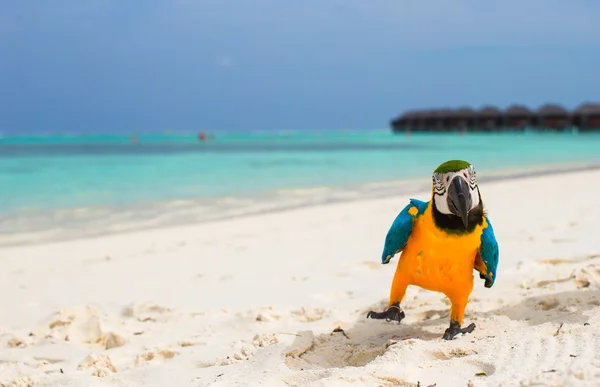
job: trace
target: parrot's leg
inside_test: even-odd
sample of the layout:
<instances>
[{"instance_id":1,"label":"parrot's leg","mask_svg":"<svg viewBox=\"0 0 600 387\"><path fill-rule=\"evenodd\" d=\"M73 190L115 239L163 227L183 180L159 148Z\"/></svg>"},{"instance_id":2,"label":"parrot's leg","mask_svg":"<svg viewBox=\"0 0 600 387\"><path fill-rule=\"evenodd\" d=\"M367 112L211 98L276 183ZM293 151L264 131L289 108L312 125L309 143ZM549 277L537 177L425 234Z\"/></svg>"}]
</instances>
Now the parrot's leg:
<instances>
[{"instance_id":1,"label":"parrot's leg","mask_svg":"<svg viewBox=\"0 0 600 387\"><path fill-rule=\"evenodd\" d=\"M450 326L445 332L443 336L443 339L448 340L452 340L456 335L460 333L462 334L471 333L475 329L475 325L476 324L472 323L470 325L465 328L461 328L459 324L453 320L451 320L450 325Z\"/></svg>"},{"instance_id":2,"label":"parrot's leg","mask_svg":"<svg viewBox=\"0 0 600 387\"><path fill-rule=\"evenodd\" d=\"M448 340L452 340L458 333L464 334L473 332L476 324L472 323L465 328L460 328L463 321L464 313L467 304L467 300L462 301L458 302L455 300L451 299L452 304L451 309L451 319L449 328L445 332L442 339Z\"/></svg>"},{"instance_id":3,"label":"parrot's leg","mask_svg":"<svg viewBox=\"0 0 600 387\"><path fill-rule=\"evenodd\" d=\"M371 311L367 313L367 318L378 319L384 319L388 321L392 321L393 320L399 322L405 317L405 313L400 309L399 302L391 305L383 312L379 312Z\"/></svg>"},{"instance_id":4,"label":"parrot's leg","mask_svg":"<svg viewBox=\"0 0 600 387\"><path fill-rule=\"evenodd\" d=\"M405 313L400 309L400 303L404 297L408 284L403 273L397 268L392 284L390 294L389 305L384 312L379 312L371 311L367 314L367 318L380 319L385 319L388 321L395 321L400 322L405 317Z\"/></svg>"}]
</instances>

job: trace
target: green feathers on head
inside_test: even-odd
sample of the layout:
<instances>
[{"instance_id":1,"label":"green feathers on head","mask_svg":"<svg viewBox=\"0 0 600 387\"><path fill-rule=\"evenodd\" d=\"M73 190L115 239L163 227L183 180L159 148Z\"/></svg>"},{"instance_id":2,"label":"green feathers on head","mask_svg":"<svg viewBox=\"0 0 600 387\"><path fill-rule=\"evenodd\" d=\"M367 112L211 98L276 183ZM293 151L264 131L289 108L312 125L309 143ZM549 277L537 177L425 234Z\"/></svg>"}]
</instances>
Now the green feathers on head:
<instances>
[{"instance_id":1,"label":"green feathers on head","mask_svg":"<svg viewBox=\"0 0 600 387\"><path fill-rule=\"evenodd\" d=\"M438 166L434 173L442 173L455 172L468 168L471 164L465 161L461 160L449 160Z\"/></svg>"}]
</instances>

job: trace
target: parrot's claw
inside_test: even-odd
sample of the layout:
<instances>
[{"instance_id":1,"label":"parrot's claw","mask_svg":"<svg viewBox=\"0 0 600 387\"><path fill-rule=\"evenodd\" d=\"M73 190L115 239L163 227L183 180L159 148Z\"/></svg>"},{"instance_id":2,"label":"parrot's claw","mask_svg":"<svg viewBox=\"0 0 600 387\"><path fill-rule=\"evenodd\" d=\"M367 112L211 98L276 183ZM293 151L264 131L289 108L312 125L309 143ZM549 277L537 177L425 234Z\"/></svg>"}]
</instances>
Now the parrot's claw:
<instances>
[{"instance_id":1,"label":"parrot's claw","mask_svg":"<svg viewBox=\"0 0 600 387\"><path fill-rule=\"evenodd\" d=\"M371 311L367 313L367 318L378 319L384 319L389 322L393 320L399 322L405 317L405 313L401 310L399 304L392 304L383 312L379 312Z\"/></svg>"},{"instance_id":2,"label":"parrot's claw","mask_svg":"<svg viewBox=\"0 0 600 387\"><path fill-rule=\"evenodd\" d=\"M452 340L457 334L462 333L460 334L472 333L475 328L475 324L473 323L472 323L465 328L461 328L459 324L455 321L451 321L450 326L445 332L443 336L443 339L448 340Z\"/></svg>"}]
</instances>

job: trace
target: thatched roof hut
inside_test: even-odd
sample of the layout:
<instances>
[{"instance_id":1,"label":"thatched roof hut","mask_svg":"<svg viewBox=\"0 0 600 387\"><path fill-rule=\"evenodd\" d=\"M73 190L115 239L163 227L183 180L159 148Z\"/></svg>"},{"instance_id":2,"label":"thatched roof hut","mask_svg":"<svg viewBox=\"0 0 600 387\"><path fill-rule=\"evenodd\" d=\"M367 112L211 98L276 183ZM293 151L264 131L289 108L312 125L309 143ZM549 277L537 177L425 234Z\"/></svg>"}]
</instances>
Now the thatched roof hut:
<instances>
[{"instance_id":1,"label":"thatched roof hut","mask_svg":"<svg viewBox=\"0 0 600 387\"><path fill-rule=\"evenodd\" d=\"M477 111L477 115L481 117L498 117L502 116L502 111L498 108L494 106L488 105L483 107Z\"/></svg>"},{"instance_id":2,"label":"thatched roof hut","mask_svg":"<svg viewBox=\"0 0 600 387\"><path fill-rule=\"evenodd\" d=\"M494 106L488 105L481 108L476 112L477 126L484 131L488 131L495 130L503 126L503 114L501 110Z\"/></svg>"},{"instance_id":3,"label":"thatched roof hut","mask_svg":"<svg viewBox=\"0 0 600 387\"><path fill-rule=\"evenodd\" d=\"M445 121L450 113L450 111L446 109L432 109L424 112L422 119L425 127L430 128L434 128L437 130L445 130L446 125L447 126Z\"/></svg>"},{"instance_id":4,"label":"thatched roof hut","mask_svg":"<svg viewBox=\"0 0 600 387\"><path fill-rule=\"evenodd\" d=\"M441 108L443 109L438 109L432 110L429 112L431 117L434 117L439 119L442 118L448 118L452 116L453 116L454 112L453 110L445 108Z\"/></svg>"},{"instance_id":5,"label":"thatched roof hut","mask_svg":"<svg viewBox=\"0 0 600 387\"><path fill-rule=\"evenodd\" d=\"M423 128L427 126L426 123L431 114L430 110L423 110L419 111L414 111L409 113L408 116L409 126Z\"/></svg>"},{"instance_id":6,"label":"thatched roof hut","mask_svg":"<svg viewBox=\"0 0 600 387\"><path fill-rule=\"evenodd\" d=\"M600 103L584 103L576 108L574 111L574 114L585 115L596 115L600 114Z\"/></svg>"},{"instance_id":7,"label":"thatched roof hut","mask_svg":"<svg viewBox=\"0 0 600 387\"><path fill-rule=\"evenodd\" d=\"M411 110L413 111L408 111L401 115L401 118L408 119L416 118L418 116L422 113L422 111L416 110Z\"/></svg>"},{"instance_id":8,"label":"thatched roof hut","mask_svg":"<svg viewBox=\"0 0 600 387\"><path fill-rule=\"evenodd\" d=\"M573 115L573 124L581 130L600 129L600 104L596 103L584 103L575 109Z\"/></svg>"},{"instance_id":9,"label":"thatched roof hut","mask_svg":"<svg viewBox=\"0 0 600 387\"><path fill-rule=\"evenodd\" d=\"M476 115L476 111L473 109L469 107L462 107L458 109L453 113L458 117L465 118L474 118Z\"/></svg>"},{"instance_id":10,"label":"thatched roof hut","mask_svg":"<svg viewBox=\"0 0 600 387\"><path fill-rule=\"evenodd\" d=\"M571 125L571 115L569 111L561 106L556 104L546 104L539 108L536 113L537 119L536 125L542 128L555 129L563 129Z\"/></svg>"},{"instance_id":11,"label":"thatched roof hut","mask_svg":"<svg viewBox=\"0 0 600 387\"><path fill-rule=\"evenodd\" d=\"M469 107L463 106L453 111L453 114L451 120L453 127L462 130L475 128L477 125L477 112L473 109Z\"/></svg>"},{"instance_id":12,"label":"thatched roof hut","mask_svg":"<svg viewBox=\"0 0 600 387\"><path fill-rule=\"evenodd\" d=\"M412 110L404 113L400 116L393 120L391 124L394 131L412 130L413 129L422 130L431 124L427 121L431 118L432 114L432 110Z\"/></svg>"},{"instance_id":13,"label":"thatched roof hut","mask_svg":"<svg viewBox=\"0 0 600 387\"><path fill-rule=\"evenodd\" d=\"M394 119L393 123L394 122L409 120L415 118L424 112L421 110L410 110L403 113L395 119Z\"/></svg>"},{"instance_id":14,"label":"thatched roof hut","mask_svg":"<svg viewBox=\"0 0 600 387\"><path fill-rule=\"evenodd\" d=\"M563 107L559 105L555 104L545 104L537 110L536 114L541 117L565 117L569 116L569 111Z\"/></svg>"},{"instance_id":15,"label":"thatched roof hut","mask_svg":"<svg viewBox=\"0 0 600 387\"><path fill-rule=\"evenodd\" d=\"M531 110L526 107L522 105L518 105L514 104L515 105L512 105L506 109L505 114L508 117L531 117L533 113L532 112Z\"/></svg>"},{"instance_id":16,"label":"thatched roof hut","mask_svg":"<svg viewBox=\"0 0 600 387\"><path fill-rule=\"evenodd\" d=\"M526 107L522 105L517 105L515 104L506 109L504 113L505 117L505 126L511 130L520 129L522 130L531 125L534 120L534 115L532 111Z\"/></svg>"}]
</instances>

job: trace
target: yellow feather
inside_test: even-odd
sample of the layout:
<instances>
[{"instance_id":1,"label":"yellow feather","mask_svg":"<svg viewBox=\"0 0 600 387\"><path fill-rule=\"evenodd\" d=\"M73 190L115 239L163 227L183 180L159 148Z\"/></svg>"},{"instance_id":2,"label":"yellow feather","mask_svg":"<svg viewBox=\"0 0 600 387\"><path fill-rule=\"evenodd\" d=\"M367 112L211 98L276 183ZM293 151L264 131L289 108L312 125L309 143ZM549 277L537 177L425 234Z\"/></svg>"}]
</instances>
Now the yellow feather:
<instances>
[{"instance_id":1,"label":"yellow feather","mask_svg":"<svg viewBox=\"0 0 600 387\"><path fill-rule=\"evenodd\" d=\"M417 215L418 211L418 209L414 206L412 206L408 211L409 214L413 216L413 217Z\"/></svg>"}]
</instances>

